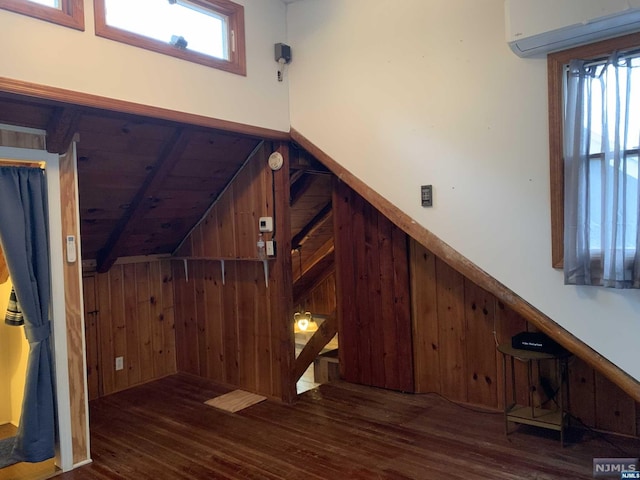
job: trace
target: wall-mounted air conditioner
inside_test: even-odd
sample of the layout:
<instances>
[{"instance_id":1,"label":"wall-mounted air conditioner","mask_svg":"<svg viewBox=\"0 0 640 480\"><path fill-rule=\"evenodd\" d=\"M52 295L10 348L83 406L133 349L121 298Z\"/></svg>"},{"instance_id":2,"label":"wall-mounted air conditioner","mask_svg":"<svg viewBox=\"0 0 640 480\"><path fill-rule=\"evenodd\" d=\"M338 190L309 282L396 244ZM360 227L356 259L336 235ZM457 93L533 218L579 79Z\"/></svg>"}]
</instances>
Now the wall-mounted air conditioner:
<instances>
[{"instance_id":1,"label":"wall-mounted air conditioner","mask_svg":"<svg viewBox=\"0 0 640 480\"><path fill-rule=\"evenodd\" d=\"M640 0L505 0L506 35L508 43L513 51L521 57L542 56L548 53L603 39L640 31Z\"/></svg>"}]
</instances>

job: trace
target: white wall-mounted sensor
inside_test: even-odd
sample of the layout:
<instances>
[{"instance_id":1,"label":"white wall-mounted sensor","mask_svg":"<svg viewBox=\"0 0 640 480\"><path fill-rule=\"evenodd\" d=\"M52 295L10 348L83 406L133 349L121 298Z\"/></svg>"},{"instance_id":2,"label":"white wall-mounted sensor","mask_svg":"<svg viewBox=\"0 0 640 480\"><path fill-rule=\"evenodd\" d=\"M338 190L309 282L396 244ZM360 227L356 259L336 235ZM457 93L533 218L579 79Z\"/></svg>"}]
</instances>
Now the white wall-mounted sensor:
<instances>
[{"instance_id":1,"label":"white wall-mounted sensor","mask_svg":"<svg viewBox=\"0 0 640 480\"><path fill-rule=\"evenodd\" d=\"M263 233L269 233L273 232L273 218L271 217L260 217L259 220L259 231Z\"/></svg>"}]
</instances>

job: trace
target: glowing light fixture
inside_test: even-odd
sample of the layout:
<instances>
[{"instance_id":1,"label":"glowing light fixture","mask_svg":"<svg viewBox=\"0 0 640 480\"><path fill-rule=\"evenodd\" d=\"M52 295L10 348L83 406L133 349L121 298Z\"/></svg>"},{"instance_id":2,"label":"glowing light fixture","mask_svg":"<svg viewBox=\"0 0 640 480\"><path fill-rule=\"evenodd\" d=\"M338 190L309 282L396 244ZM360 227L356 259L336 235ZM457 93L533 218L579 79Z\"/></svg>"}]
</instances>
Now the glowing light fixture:
<instances>
[{"instance_id":1,"label":"glowing light fixture","mask_svg":"<svg viewBox=\"0 0 640 480\"><path fill-rule=\"evenodd\" d=\"M311 313L307 311L303 314L297 311L294 315L294 320L297 326L300 331L307 331L310 325L313 320Z\"/></svg>"}]
</instances>

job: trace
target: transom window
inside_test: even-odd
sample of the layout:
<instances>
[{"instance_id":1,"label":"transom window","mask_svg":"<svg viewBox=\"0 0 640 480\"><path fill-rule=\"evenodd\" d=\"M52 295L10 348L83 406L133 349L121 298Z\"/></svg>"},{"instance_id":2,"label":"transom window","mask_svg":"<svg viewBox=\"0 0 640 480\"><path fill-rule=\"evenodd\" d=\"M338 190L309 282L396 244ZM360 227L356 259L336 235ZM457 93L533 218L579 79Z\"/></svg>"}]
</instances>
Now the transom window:
<instances>
[{"instance_id":1,"label":"transom window","mask_svg":"<svg viewBox=\"0 0 640 480\"><path fill-rule=\"evenodd\" d=\"M29 0L33 3L35 3L59 9L60 7L60 1L58 0Z\"/></svg>"},{"instance_id":2,"label":"transom window","mask_svg":"<svg viewBox=\"0 0 640 480\"><path fill-rule=\"evenodd\" d=\"M243 7L227 0L95 0L96 20L96 34L103 37L242 75L246 75Z\"/></svg>"},{"instance_id":3,"label":"transom window","mask_svg":"<svg viewBox=\"0 0 640 480\"><path fill-rule=\"evenodd\" d=\"M0 8L72 28L80 30L84 30L84 23L83 0L0 0Z\"/></svg>"}]
</instances>

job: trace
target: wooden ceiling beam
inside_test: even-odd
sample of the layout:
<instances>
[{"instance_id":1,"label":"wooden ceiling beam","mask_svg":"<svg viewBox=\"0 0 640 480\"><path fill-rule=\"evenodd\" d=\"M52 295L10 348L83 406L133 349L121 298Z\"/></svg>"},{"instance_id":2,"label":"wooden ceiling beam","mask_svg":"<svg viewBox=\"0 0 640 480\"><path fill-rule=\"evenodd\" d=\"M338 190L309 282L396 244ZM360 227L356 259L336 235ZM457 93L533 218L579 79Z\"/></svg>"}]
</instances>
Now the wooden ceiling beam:
<instances>
[{"instance_id":1,"label":"wooden ceiling beam","mask_svg":"<svg viewBox=\"0 0 640 480\"><path fill-rule=\"evenodd\" d=\"M63 154L67 152L78 129L79 122L82 114L78 109L72 108L58 107L53 110L46 129L46 148L49 153L59 154Z\"/></svg>"},{"instance_id":2,"label":"wooden ceiling beam","mask_svg":"<svg viewBox=\"0 0 640 480\"><path fill-rule=\"evenodd\" d=\"M322 281L335 269L334 245L333 238L330 238L305 261L300 267L300 271L296 273L294 267L293 286L293 294L294 304L300 303L300 299L305 297Z\"/></svg>"},{"instance_id":3,"label":"wooden ceiling beam","mask_svg":"<svg viewBox=\"0 0 640 480\"><path fill-rule=\"evenodd\" d=\"M298 182L299 178L306 172L299 170L295 170L297 171L292 171L290 174L290 185L293 185L297 180Z\"/></svg>"},{"instance_id":4,"label":"wooden ceiling beam","mask_svg":"<svg viewBox=\"0 0 640 480\"><path fill-rule=\"evenodd\" d=\"M294 273L294 283L296 283L299 279L305 275L318 264L322 262L326 257L334 252L334 244L333 237L329 239L310 256L307 259L300 267L299 271ZM292 260L292 264L296 262ZM295 253L291 255L296 255Z\"/></svg>"},{"instance_id":5,"label":"wooden ceiling beam","mask_svg":"<svg viewBox=\"0 0 640 480\"><path fill-rule=\"evenodd\" d=\"M119 251L123 246L135 225L143 218L148 209L147 207L157 201L155 197L159 191L163 182L177 164L189 143L190 132L183 128L179 128L165 144L162 151L149 174L136 194L129 207L119 221L104 247L98 252L96 269L100 274L109 270L118 257Z\"/></svg>"},{"instance_id":6,"label":"wooden ceiling beam","mask_svg":"<svg viewBox=\"0 0 640 480\"><path fill-rule=\"evenodd\" d=\"M314 178L312 175L307 174L303 172L291 185L290 200L290 206L294 206L297 202L311 186L313 184Z\"/></svg>"},{"instance_id":7,"label":"wooden ceiling beam","mask_svg":"<svg viewBox=\"0 0 640 480\"><path fill-rule=\"evenodd\" d=\"M300 379L309 366L313 363L316 358L337 333L338 327L335 311L328 316L304 347L296 359L294 367L294 378L296 382Z\"/></svg>"},{"instance_id":8,"label":"wooden ceiling beam","mask_svg":"<svg viewBox=\"0 0 640 480\"><path fill-rule=\"evenodd\" d=\"M307 152L298 148L292 156L290 164L290 169L294 172L303 172L315 174L332 174L323 164L318 161Z\"/></svg>"},{"instance_id":9,"label":"wooden ceiling beam","mask_svg":"<svg viewBox=\"0 0 640 480\"><path fill-rule=\"evenodd\" d=\"M307 237L312 235L315 230L321 226L327 220L332 209L332 204L330 200L320 211L320 212L313 217L308 224L303 227L292 239L292 249L294 250L300 247L306 238Z\"/></svg>"},{"instance_id":10,"label":"wooden ceiling beam","mask_svg":"<svg viewBox=\"0 0 640 480\"><path fill-rule=\"evenodd\" d=\"M294 282L293 289L293 297L294 305L300 304L302 300L309 296L313 290L333 272L335 271L335 257L334 253L333 242L331 241L331 247L330 251L326 252L324 256L317 258L317 261L310 263L303 271L302 275L297 277Z\"/></svg>"}]
</instances>

